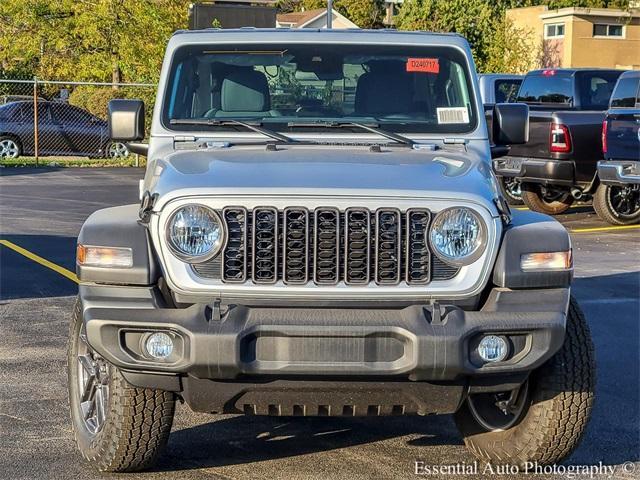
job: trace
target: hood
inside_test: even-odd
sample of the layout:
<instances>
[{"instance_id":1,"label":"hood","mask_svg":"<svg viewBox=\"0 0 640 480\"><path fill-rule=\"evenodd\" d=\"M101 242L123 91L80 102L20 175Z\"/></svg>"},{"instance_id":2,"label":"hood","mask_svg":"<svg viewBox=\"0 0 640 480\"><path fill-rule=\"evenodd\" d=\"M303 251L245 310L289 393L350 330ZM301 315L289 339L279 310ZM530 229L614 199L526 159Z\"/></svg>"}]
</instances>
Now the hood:
<instances>
[{"instance_id":1,"label":"hood","mask_svg":"<svg viewBox=\"0 0 640 480\"><path fill-rule=\"evenodd\" d=\"M168 201L176 197L206 195L312 195L317 196L406 197L466 199L487 205L498 194L489 163L467 152L440 150L432 151L401 148L384 148L379 153L363 147L280 147L275 152L261 146L192 151L177 151L151 164L147 172L146 187L152 194L156 193L160 196L155 208L160 208Z\"/></svg>"}]
</instances>

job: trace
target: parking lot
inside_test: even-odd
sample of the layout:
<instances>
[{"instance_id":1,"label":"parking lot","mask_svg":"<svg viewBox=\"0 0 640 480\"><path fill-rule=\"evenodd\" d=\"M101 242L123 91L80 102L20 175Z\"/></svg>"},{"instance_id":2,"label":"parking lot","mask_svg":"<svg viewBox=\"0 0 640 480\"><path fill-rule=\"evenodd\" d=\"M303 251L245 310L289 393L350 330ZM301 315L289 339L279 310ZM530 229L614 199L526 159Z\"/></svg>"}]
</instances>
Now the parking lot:
<instances>
[{"instance_id":1,"label":"parking lot","mask_svg":"<svg viewBox=\"0 0 640 480\"><path fill-rule=\"evenodd\" d=\"M93 478L94 473L77 455L67 414L65 356L68 321L77 287L73 279L75 240L84 219L95 210L109 206L137 202L138 182L144 171L137 169L36 169L5 168L0 172L0 477L15 479L54 478ZM412 478L416 459L430 465L473 463L450 417L407 417L355 419L301 418L293 419L199 415L180 405L167 450L154 470L138 478ZM567 461L567 465L606 465L615 467L614 478L636 478L640 471L640 297L640 227L611 227L600 221L588 206L578 206L558 218L572 233L577 278L573 290L586 314L596 345L598 377L596 405L588 431L577 451Z\"/></svg>"}]
</instances>

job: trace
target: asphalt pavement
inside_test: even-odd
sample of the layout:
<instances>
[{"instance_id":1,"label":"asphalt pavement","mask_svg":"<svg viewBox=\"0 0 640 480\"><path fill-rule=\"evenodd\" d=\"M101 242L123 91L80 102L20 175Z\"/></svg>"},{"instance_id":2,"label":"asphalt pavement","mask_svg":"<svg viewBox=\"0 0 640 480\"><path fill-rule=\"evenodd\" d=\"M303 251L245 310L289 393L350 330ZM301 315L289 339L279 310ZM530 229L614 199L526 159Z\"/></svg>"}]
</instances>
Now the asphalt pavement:
<instances>
[{"instance_id":1,"label":"asphalt pavement","mask_svg":"<svg viewBox=\"0 0 640 480\"><path fill-rule=\"evenodd\" d=\"M20 246L34 256L73 271L75 240L84 219L96 209L137 201L138 182L144 171L137 169L36 169L0 168L0 478L15 479L71 478L282 479L387 479L415 477L415 463L473 467L473 459L466 450L450 416L371 418L300 418L290 419L195 414L179 405L168 447L153 472L118 476L97 474L76 454L67 413L65 357L68 321L77 287L73 281L6 245ZM575 254L576 278L573 291L586 313L596 347L598 378L595 409L583 442L562 468L601 464L614 467L614 475L601 478L640 478L640 229L617 229L600 222L588 206L579 206L558 218L571 230ZM517 478L521 476L506 473L499 478ZM446 478L457 475L430 475L430 478ZM548 475L544 478L570 478L565 475Z\"/></svg>"}]
</instances>

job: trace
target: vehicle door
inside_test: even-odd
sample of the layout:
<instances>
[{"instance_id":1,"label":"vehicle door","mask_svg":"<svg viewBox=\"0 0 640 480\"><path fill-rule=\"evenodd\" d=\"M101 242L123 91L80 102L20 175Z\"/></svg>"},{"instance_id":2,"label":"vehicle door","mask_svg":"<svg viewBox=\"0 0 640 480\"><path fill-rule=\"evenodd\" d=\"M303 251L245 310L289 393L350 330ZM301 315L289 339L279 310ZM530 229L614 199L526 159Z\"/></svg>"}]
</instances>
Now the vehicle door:
<instances>
[{"instance_id":1,"label":"vehicle door","mask_svg":"<svg viewBox=\"0 0 640 480\"><path fill-rule=\"evenodd\" d=\"M105 122L92 115L85 110L65 103L52 103L51 106L53 119L60 126L64 138L66 151L71 154L86 155L93 155L97 153L102 146L102 139L104 135L106 126Z\"/></svg>"},{"instance_id":2,"label":"vehicle door","mask_svg":"<svg viewBox=\"0 0 640 480\"><path fill-rule=\"evenodd\" d=\"M611 106L607 118L607 158L617 160L640 160L640 74L631 76L624 76L619 80L611 100Z\"/></svg>"},{"instance_id":3,"label":"vehicle door","mask_svg":"<svg viewBox=\"0 0 640 480\"><path fill-rule=\"evenodd\" d=\"M50 102L38 102L38 120L37 124L38 128L38 153L42 155L50 155L63 154L65 150L65 141L60 126L53 121L51 114ZM34 103L29 103L24 105L23 110L23 117L27 122L31 124L31 128L34 133Z\"/></svg>"}]
</instances>

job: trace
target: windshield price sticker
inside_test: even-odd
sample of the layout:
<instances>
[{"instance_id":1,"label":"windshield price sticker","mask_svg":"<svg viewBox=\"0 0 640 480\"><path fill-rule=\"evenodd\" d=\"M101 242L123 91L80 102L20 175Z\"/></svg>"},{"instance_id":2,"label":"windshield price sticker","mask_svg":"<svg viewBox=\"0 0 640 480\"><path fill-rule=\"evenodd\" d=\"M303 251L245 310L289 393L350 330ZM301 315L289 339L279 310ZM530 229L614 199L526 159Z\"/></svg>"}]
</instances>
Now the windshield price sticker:
<instances>
[{"instance_id":1,"label":"windshield price sticker","mask_svg":"<svg viewBox=\"0 0 640 480\"><path fill-rule=\"evenodd\" d=\"M437 108L437 118L438 124L462 124L469 123L469 115L467 107L448 107L446 108Z\"/></svg>"},{"instance_id":2,"label":"windshield price sticker","mask_svg":"<svg viewBox=\"0 0 640 480\"><path fill-rule=\"evenodd\" d=\"M439 60L436 58L407 58L406 71L409 72L422 72L438 74L439 72Z\"/></svg>"}]
</instances>

